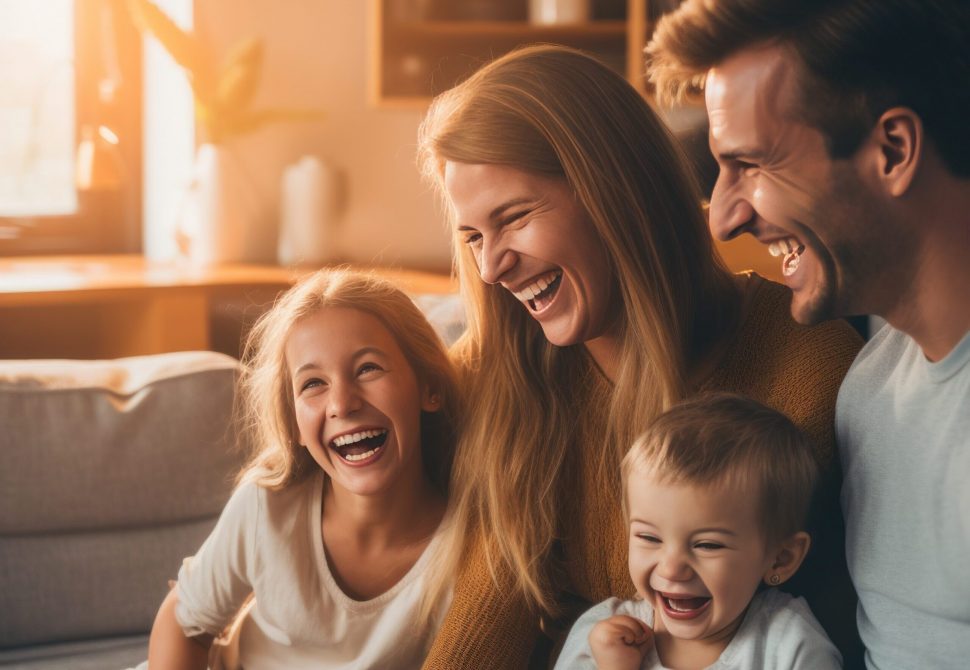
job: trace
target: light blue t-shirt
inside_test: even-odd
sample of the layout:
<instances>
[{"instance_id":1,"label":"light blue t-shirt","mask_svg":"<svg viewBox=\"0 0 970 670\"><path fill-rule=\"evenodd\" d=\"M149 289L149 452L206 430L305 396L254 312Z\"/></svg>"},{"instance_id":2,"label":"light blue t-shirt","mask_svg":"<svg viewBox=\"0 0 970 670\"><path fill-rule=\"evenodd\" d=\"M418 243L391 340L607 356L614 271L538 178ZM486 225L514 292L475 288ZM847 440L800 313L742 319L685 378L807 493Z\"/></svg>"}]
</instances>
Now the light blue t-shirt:
<instances>
[{"instance_id":1,"label":"light blue t-shirt","mask_svg":"<svg viewBox=\"0 0 970 670\"><path fill-rule=\"evenodd\" d=\"M842 503L846 520L848 568L859 597L858 622L869 669L970 668L970 332L941 362L929 363L916 343L908 336L886 325L864 347L845 378L837 401L836 424L844 475Z\"/></svg>"}]
</instances>

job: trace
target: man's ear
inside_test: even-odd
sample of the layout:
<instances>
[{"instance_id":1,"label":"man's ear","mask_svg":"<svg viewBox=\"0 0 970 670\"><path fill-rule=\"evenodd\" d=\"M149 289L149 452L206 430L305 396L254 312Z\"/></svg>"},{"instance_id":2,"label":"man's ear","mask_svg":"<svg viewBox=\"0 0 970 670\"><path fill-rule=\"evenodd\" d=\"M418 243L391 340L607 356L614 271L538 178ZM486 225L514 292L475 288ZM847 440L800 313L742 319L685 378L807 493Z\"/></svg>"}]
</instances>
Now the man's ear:
<instances>
[{"instance_id":1,"label":"man's ear","mask_svg":"<svg viewBox=\"0 0 970 670\"><path fill-rule=\"evenodd\" d=\"M798 569L806 556L811 544L811 539L807 532L801 532L796 533L779 543L772 553L771 562L763 578L766 583L772 586L776 586L788 580Z\"/></svg>"},{"instance_id":2,"label":"man's ear","mask_svg":"<svg viewBox=\"0 0 970 670\"><path fill-rule=\"evenodd\" d=\"M888 110L881 115L873 130L873 138L879 150L878 162L879 174L887 193L894 197L900 197L908 191L919 168L924 147L924 132L921 119L913 110L903 107L896 107Z\"/></svg>"}]
</instances>

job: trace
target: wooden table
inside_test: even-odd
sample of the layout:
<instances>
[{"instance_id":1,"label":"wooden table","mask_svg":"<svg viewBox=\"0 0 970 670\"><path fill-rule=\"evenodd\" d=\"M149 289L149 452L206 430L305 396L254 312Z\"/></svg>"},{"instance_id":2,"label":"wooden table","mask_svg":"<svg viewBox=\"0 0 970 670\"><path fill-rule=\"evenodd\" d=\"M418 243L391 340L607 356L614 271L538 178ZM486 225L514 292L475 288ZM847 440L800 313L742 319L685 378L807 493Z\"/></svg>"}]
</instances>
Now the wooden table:
<instances>
[{"instance_id":1,"label":"wooden table","mask_svg":"<svg viewBox=\"0 0 970 670\"><path fill-rule=\"evenodd\" d=\"M249 300L263 310L278 293L311 270L258 265L230 264L199 268L171 263L151 263L139 255L67 256L0 258L0 358L109 358L185 350L212 349L211 314L222 300ZM446 293L456 290L456 284L445 274L386 268L369 268L396 282L410 293Z\"/></svg>"}]
</instances>

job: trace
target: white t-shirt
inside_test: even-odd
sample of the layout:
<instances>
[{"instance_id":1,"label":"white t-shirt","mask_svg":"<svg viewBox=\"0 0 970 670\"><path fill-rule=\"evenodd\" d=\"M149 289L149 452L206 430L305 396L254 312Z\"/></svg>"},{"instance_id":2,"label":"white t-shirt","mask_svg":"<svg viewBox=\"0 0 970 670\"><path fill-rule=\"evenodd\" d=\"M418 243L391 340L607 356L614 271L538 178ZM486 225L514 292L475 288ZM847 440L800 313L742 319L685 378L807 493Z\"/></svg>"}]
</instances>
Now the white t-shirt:
<instances>
[{"instance_id":1,"label":"white t-shirt","mask_svg":"<svg viewBox=\"0 0 970 670\"><path fill-rule=\"evenodd\" d=\"M841 656L811 612L805 600L774 589L767 589L753 598L738 630L717 661L705 670L818 670L839 669L843 666ZM556 664L554 670L595 670L596 666L591 654L588 636L596 623L617 614L623 614L639 618L652 628L654 624L654 608L644 600L622 601L616 598L610 598L596 605L582 615L572 627ZM659 660L654 645L644 658L640 670L666 670Z\"/></svg>"},{"instance_id":2,"label":"white t-shirt","mask_svg":"<svg viewBox=\"0 0 970 670\"><path fill-rule=\"evenodd\" d=\"M417 614L431 552L438 541L437 534L409 572L392 589L368 601L354 601L340 590L328 566L321 531L323 480L322 473L284 491L275 492L247 483L235 490L213 531L194 557L187 559L179 573L176 618L187 635L206 633L216 635L229 623L249 594L254 592L256 601L240 635L240 663L248 670L264 668L324 668L328 669L419 668L450 602L441 602L434 621L418 621Z\"/></svg>"},{"instance_id":3,"label":"white t-shirt","mask_svg":"<svg viewBox=\"0 0 970 670\"><path fill-rule=\"evenodd\" d=\"M865 345L845 378L836 405L836 425L844 474L842 501L846 522L846 546L849 571L859 597L858 622L869 668L884 670L919 668L970 668L970 332L941 362L929 363L915 340L886 325Z\"/></svg>"}]
</instances>

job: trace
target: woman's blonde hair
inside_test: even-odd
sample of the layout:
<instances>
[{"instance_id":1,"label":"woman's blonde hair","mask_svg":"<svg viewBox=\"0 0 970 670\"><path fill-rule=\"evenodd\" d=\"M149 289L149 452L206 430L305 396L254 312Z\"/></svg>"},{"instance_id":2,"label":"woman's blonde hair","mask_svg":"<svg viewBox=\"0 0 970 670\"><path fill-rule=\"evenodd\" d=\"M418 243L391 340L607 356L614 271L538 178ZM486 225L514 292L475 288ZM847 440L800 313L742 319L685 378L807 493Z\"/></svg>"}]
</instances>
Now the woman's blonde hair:
<instances>
[{"instance_id":1,"label":"woman's blonde hair","mask_svg":"<svg viewBox=\"0 0 970 670\"><path fill-rule=\"evenodd\" d=\"M338 307L360 310L377 318L392 334L419 381L439 397L439 410L433 413L422 412L420 428L423 464L429 480L443 493L447 493L459 411L459 399L454 369L438 336L414 303L392 283L371 274L347 270L321 270L305 278L280 297L273 307L256 322L247 339L243 357L245 368L241 381L239 414L255 453L237 477L239 481L254 481L261 486L276 490L301 481L319 468L306 448L301 446L295 419L292 383L285 357L286 342L295 323L325 308Z\"/></svg>"},{"instance_id":2,"label":"woman's blonde hair","mask_svg":"<svg viewBox=\"0 0 970 670\"><path fill-rule=\"evenodd\" d=\"M510 52L435 99L419 131L419 164L447 202L442 176L446 162L505 165L564 179L585 209L607 251L621 311L619 365L613 389L602 393L596 369L583 346L556 347L548 343L538 325L506 289L481 282L473 255L454 232L455 264L466 305L468 329L453 350L464 373L470 415L460 444L453 477L451 567L457 567L468 537L482 539L491 569L503 562L530 605L557 614L549 560L556 537L561 537L564 494L580 458L575 450L588 440L604 445L601 462L617 477L622 451L651 419L686 393L688 363L696 352L704 350L735 311L737 294L730 276L715 253L704 220L697 187L672 136L643 99L623 78L590 56L565 47L535 46Z\"/></svg>"}]
</instances>

